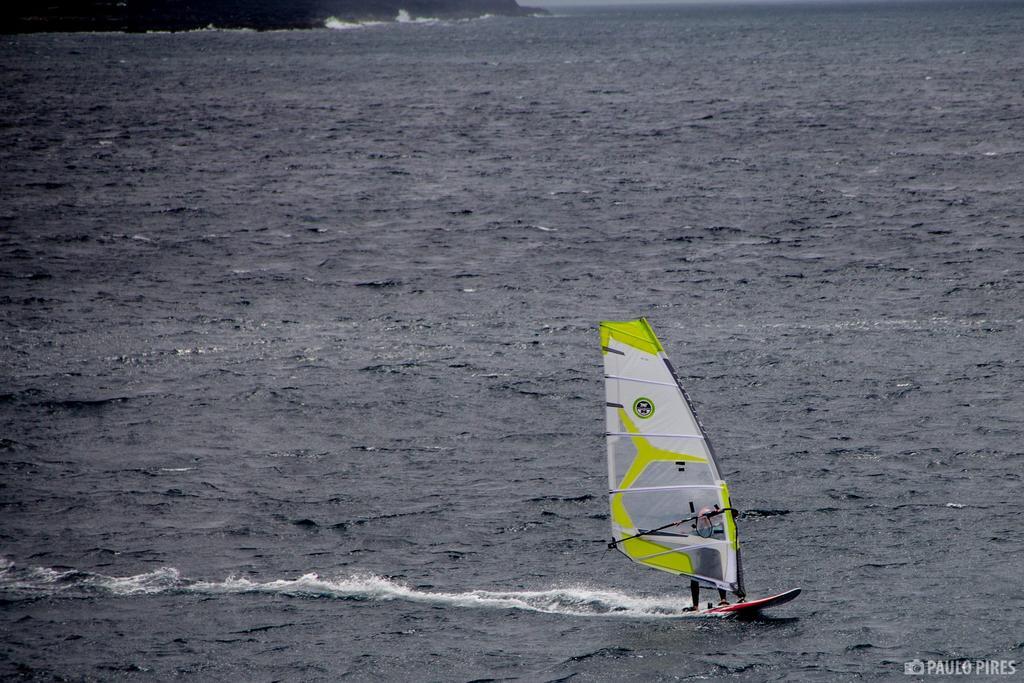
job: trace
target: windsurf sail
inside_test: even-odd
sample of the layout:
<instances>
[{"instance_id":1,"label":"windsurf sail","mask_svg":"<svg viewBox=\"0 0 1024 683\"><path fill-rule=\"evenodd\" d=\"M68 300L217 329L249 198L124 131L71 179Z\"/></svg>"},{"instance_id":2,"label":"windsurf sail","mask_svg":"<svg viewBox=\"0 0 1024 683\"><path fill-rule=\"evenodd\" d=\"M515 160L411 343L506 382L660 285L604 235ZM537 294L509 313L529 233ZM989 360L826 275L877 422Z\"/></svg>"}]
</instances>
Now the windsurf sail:
<instances>
[{"instance_id":1,"label":"windsurf sail","mask_svg":"<svg viewBox=\"0 0 1024 683\"><path fill-rule=\"evenodd\" d=\"M660 570L693 578L704 584L743 595L737 531L727 485L720 475L711 445L691 403L649 322L643 318L634 321L600 323L605 373L606 401L606 430L611 518L613 541L608 546L617 548L633 561Z\"/></svg>"}]
</instances>

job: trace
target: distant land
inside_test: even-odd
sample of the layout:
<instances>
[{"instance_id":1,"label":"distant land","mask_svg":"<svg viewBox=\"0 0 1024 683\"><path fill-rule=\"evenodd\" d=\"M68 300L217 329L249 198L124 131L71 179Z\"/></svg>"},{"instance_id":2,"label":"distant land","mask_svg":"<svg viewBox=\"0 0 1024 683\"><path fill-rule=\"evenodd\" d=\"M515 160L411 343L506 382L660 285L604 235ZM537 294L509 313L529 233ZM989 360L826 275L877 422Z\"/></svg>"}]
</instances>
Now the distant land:
<instances>
[{"instance_id":1,"label":"distant land","mask_svg":"<svg viewBox=\"0 0 1024 683\"><path fill-rule=\"evenodd\" d=\"M452 19L477 17L487 15L522 16L547 13L541 9L520 6L515 0L7 0L0 11L0 33L96 31L183 31L211 27L228 29L245 28L260 30L322 28L329 17L344 21L393 21L402 10L412 18L430 17Z\"/></svg>"}]
</instances>

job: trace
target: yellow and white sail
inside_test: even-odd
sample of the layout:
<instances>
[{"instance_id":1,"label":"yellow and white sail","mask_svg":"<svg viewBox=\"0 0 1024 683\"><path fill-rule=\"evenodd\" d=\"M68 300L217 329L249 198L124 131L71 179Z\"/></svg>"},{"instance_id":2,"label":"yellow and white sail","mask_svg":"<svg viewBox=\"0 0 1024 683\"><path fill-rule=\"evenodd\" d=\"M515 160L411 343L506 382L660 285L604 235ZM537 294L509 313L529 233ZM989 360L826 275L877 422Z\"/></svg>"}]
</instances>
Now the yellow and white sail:
<instances>
[{"instance_id":1,"label":"yellow and white sail","mask_svg":"<svg viewBox=\"0 0 1024 683\"><path fill-rule=\"evenodd\" d=\"M679 380L650 324L643 318L634 321L601 323L600 328L605 370L608 464L613 545L634 561L670 573L688 576L708 585L743 594L738 539L728 488L720 476L711 445Z\"/></svg>"}]
</instances>

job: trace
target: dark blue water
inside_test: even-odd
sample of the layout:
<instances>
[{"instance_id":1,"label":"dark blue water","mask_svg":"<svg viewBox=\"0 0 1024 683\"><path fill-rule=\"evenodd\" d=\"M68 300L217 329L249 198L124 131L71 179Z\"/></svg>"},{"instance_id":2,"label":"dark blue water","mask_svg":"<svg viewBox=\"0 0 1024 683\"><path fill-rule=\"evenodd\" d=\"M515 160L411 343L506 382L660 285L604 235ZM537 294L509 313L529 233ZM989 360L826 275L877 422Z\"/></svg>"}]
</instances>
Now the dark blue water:
<instances>
[{"instance_id":1,"label":"dark blue water","mask_svg":"<svg viewBox=\"0 0 1024 683\"><path fill-rule=\"evenodd\" d=\"M303 32L5 36L0 41L0 369L0 677L42 679L649 681L725 677L751 681L898 678L911 658L1024 660L1021 472L1024 364L1024 4L959 3L585 10L545 19L439 22ZM679 618L689 599L686 583L608 553L603 387L596 322L645 315L657 329L715 444L740 517L747 590L754 597L801 585L801 598L757 622Z\"/></svg>"}]
</instances>

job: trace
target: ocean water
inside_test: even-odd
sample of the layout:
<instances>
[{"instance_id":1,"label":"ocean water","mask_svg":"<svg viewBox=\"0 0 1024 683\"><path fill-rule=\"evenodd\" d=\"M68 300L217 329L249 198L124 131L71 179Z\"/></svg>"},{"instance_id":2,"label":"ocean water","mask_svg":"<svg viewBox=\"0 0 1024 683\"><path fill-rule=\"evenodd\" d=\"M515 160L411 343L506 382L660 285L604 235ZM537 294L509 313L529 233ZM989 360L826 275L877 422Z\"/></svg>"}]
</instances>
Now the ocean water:
<instances>
[{"instance_id":1,"label":"ocean water","mask_svg":"<svg viewBox=\"0 0 1024 683\"><path fill-rule=\"evenodd\" d=\"M0 678L19 680L597 681L901 679L908 660L1003 660L1024 661L1021 470L1024 435L1024 3L957 2L566 10L550 18L410 22L342 30L3 36L0 40L0 430ZM687 618L688 584L609 553L599 320L650 318L707 426L738 509L748 593L753 597L802 586L801 598L752 621Z\"/></svg>"}]
</instances>

